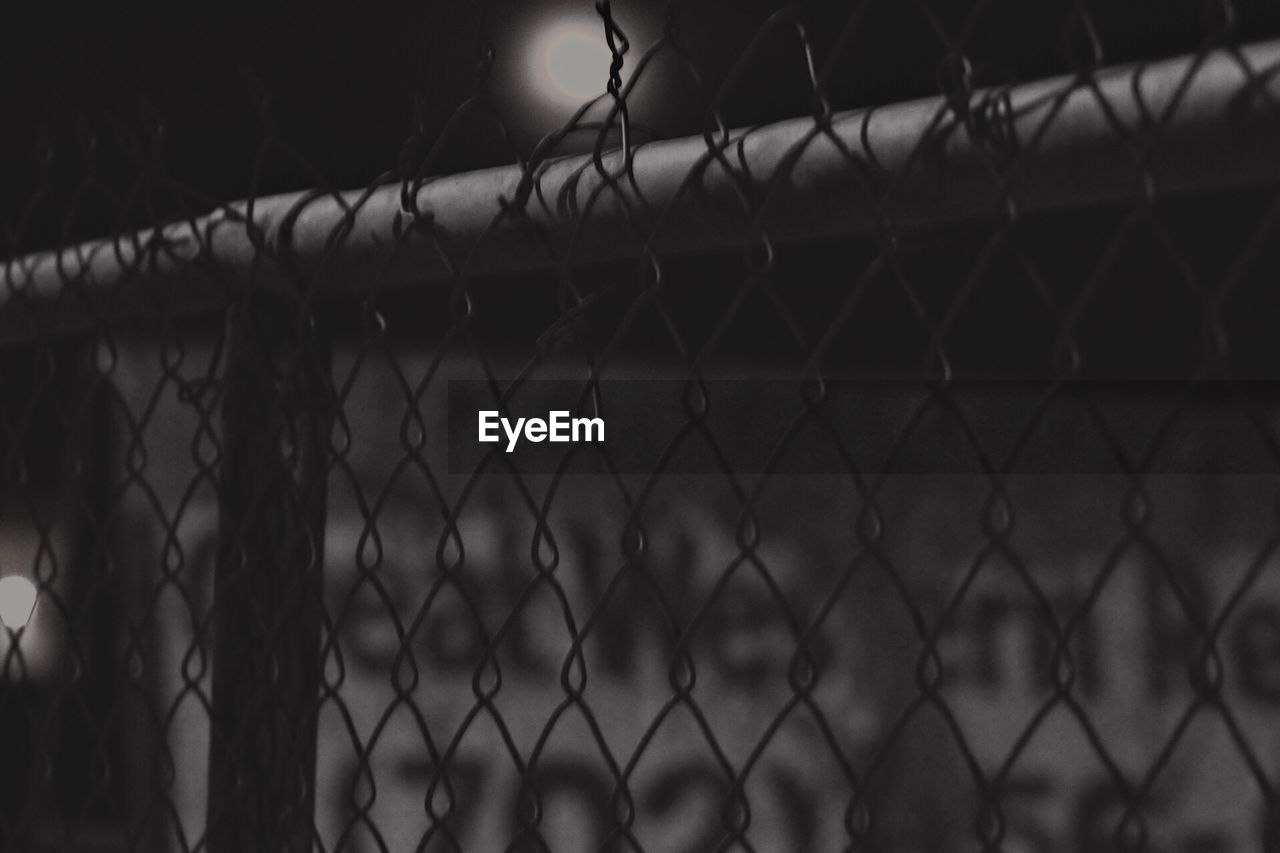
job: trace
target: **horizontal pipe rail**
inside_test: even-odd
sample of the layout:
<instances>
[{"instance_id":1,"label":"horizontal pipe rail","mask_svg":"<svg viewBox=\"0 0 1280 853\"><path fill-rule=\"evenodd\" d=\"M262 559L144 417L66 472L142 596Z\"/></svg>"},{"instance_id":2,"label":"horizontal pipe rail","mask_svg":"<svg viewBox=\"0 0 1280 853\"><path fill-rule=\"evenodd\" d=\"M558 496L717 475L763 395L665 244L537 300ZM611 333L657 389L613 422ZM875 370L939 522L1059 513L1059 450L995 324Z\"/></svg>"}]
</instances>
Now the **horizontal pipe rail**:
<instances>
[{"instance_id":1,"label":"horizontal pipe rail","mask_svg":"<svg viewBox=\"0 0 1280 853\"><path fill-rule=\"evenodd\" d=\"M398 184L342 193L291 193L231 204L201 218L7 261L0 296L0 340L12 341L87 327L108 315L187 315L224 308L248 285L295 290L303 281L321 296L385 286L553 268L567 258L584 263L747 245L764 231L774 240L808 238L1039 211L1143 197L1267 184L1280 180L1280 40L950 97L938 97L835 114L825 121L809 116L727 134L658 141L634 148L629 179L622 178L623 153L604 154L602 171L589 154L547 161L531 171L512 165L427 180L415 192L419 216L410 227Z\"/></svg>"}]
</instances>

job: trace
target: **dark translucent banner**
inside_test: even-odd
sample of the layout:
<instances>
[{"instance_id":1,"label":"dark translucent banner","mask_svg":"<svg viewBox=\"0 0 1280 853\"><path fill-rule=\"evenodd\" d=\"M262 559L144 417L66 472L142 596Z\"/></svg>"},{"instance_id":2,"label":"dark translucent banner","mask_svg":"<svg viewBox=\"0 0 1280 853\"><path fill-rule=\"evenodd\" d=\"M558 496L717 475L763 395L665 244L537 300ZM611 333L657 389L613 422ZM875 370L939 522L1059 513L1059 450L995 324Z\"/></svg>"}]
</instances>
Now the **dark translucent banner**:
<instances>
[{"instance_id":1,"label":"dark translucent banner","mask_svg":"<svg viewBox=\"0 0 1280 853\"><path fill-rule=\"evenodd\" d=\"M450 473L653 473L659 471L696 474L750 473L835 474L928 473L1276 473L1280 468L1280 384L1272 382L955 382L946 384L889 380L835 380L820 384L788 379L721 379L693 382L682 380L538 380L511 385L451 379L448 390L448 460Z\"/></svg>"}]
</instances>

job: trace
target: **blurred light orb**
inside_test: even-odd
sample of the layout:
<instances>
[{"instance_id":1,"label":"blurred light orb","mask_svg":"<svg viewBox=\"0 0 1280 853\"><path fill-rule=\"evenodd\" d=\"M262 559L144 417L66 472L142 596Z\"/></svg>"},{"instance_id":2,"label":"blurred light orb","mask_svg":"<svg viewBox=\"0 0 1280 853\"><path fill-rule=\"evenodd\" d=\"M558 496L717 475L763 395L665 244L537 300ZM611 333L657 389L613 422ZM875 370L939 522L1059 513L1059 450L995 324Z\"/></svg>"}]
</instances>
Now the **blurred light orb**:
<instances>
[{"instance_id":1,"label":"blurred light orb","mask_svg":"<svg viewBox=\"0 0 1280 853\"><path fill-rule=\"evenodd\" d=\"M37 598L37 589L33 582L27 578L19 575L10 575L0 579L0 623L12 631L20 630L27 625L34 611Z\"/></svg>"},{"instance_id":2,"label":"blurred light orb","mask_svg":"<svg viewBox=\"0 0 1280 853\"><path fill-rule=\"evenodd\" d=\"M603 93L607 84L612 55L600 29L579 23L571 24L559 24L548 27L540 39L535 55L538 66L538 83L544 94L555 100L575 107Z\"/></svg>"}]
</instances>

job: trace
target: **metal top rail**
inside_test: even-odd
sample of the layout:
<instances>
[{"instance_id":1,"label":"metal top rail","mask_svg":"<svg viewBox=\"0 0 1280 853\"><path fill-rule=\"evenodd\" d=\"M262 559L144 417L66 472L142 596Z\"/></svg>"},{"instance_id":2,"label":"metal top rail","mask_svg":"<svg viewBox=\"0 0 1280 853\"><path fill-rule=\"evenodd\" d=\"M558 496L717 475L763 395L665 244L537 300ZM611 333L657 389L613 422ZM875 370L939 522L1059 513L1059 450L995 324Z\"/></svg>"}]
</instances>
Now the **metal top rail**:
<instances>
[{"instance_id":1,"label":"metal top rail","mask_svg":"<svg viewBox=\"0 0 1280 853\"><path fill-rule=\"evenodd\" d=\"M552 268L569 258L580 264L749 244L763 231L775 240L817 237L1020 214L1102 202L1272 183L1280 179L1280 40L1018 85L832 114L801 117L761 127L649 143L625 152L577 156L430 179L416 189L416 214L405 212L399 183L343 193L299 192L233 203L199 218L7 261L0 298L0 342L81 330L108 316L184 316L220 309L250 284L291 293L304 281L319 297L363 289Z\"/></svg>"}]
</instances>

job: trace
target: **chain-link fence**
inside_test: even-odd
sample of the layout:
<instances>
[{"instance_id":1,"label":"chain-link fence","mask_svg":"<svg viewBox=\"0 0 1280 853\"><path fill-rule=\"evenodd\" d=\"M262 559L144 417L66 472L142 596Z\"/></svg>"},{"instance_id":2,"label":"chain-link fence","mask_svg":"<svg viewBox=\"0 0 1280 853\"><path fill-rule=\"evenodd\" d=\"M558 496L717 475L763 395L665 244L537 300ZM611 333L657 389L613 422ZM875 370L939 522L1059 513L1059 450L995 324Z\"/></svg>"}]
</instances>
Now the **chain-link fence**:
<instances>
[{"instance_id":1,"label":"chain-link fence","mask_svg":"<svg viewBox=\"0 0 1280 853\"><path fill-rule=\"evenodd\" d=\"M394 166L357 192L333 189L289 132L269 82L243 76L261 128L246 156L199 147L154 112L81 123L71 143L52 132L36 169L13 168L0 315L0 621L0 847L6 850L200 850L1135 851L1226 853L1280 849L1280 519L1277 515L1280 44L1273 13L1239 3L1190 3L1118 13L1083 2L1051 4L1034 21L1013 4L913 2L747 9L708 3L468 12L429 36L450 62L462 44L475 62L421 98ZM244 165L245 186L179 175L195 150L213 173Z\"/></svg>"}]
</instances>

